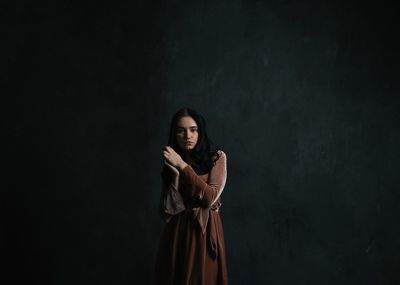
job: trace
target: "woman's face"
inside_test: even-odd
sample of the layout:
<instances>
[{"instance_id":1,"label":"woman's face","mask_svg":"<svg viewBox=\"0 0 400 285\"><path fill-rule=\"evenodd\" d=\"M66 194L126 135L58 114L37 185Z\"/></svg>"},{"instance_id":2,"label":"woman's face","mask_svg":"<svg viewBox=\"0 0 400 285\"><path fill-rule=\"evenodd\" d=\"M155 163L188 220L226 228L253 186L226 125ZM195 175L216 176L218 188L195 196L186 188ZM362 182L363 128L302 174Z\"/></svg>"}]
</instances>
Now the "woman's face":
<instances>
[{"instance_id":1,"label":"woman's face","mask_svg":"<svg viewBox=\"0 0 400 285\"><path fill-rule=\"evenodd\" d=\"M183 150L187 150L188 151L194 149L198 141L198 127L195 120L192 117L188 116L184 116L178 120L176 128L176 138L178 146Z\"/></svg>"}]
</instances>

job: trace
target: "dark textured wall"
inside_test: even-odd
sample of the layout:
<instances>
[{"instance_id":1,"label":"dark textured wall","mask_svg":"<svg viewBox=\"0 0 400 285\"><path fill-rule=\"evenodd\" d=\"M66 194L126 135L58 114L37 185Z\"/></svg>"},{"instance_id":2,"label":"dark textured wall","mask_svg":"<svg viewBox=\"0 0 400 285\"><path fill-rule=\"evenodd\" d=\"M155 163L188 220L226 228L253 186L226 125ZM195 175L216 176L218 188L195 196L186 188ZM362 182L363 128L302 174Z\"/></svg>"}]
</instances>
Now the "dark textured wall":
<instances>
[{"instance_id":1,"label":"dark textured wall","mask_svg":"<svg viewBox=\"0 0 400 285\"><path fill-rule=\"evenodd\" d=\"M192 106L204 114L211 138L228 154L228 181L223 196L222 218L224 224L231 284L399 284L400 232L398 224L400 143L399 120L399 46L396 41L399 28L398 11L395 0L371 4L353 1L276 1L174 1L100 5L96 3L75 5L68 1L41 3L30 1L2 3L1 13L3 48L1 70L2 90L2 120L5 137L1 207L3 213L2 260L6 262L3 278L12 278L12 284L28 281L32 284L150 284L158 240L163 226L157 214L161 165L161 148L166 143L169 120L174 111L183 106Z\"/></svg>"}]
</instances>

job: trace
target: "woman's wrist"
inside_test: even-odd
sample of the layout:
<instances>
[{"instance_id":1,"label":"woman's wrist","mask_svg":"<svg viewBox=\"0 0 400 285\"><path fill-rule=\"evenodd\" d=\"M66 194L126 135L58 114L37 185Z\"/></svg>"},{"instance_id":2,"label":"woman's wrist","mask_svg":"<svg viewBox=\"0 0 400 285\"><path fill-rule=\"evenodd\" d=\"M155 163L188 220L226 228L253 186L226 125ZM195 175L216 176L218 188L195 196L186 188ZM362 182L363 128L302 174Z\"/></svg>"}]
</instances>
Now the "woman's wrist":
<instances>
[{"instance_id":1,"label":"woman's wrist","mask_svg":"<svg viewBox=\"0 0 400 285\"><path fill-rule=\"evenodd\" d=\"M177 167L179 171L182 171L188 164L186 162L182 161L183 162L179 163Z\"/></svg>"}]
</instances>

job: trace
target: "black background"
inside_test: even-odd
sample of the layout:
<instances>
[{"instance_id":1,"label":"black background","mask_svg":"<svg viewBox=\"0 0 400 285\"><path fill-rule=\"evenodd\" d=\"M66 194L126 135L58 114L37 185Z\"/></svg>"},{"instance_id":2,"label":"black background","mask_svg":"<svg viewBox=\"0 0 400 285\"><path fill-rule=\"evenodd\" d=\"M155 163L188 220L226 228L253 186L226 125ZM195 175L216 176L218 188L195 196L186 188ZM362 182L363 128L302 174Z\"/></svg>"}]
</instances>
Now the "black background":
<instances>
[{"instance_id":1,"label":"black background","mask_svg":"<svg viewBox=\"0 0 400 285\"><path fill-rule=\"evenodd\" d=\"M157 245L163 224L157 213L160 184L161 148L166 143L170 117L182 106L194 107L206 117L210 137L228 154L228 181L223 194L222 216L225 232L230 284L399 284L400 246L398 219L399 191L399 45L397 41L400 26L396 1L273 1L132 1L128 4L74 3L70 1L3 1L1 7L2 57L1 61L2 99L2 122L6 142L3 147L2 226L2 255L5 285L27 281L31 284L150 284Z\"/></svg>"}]
</instances>

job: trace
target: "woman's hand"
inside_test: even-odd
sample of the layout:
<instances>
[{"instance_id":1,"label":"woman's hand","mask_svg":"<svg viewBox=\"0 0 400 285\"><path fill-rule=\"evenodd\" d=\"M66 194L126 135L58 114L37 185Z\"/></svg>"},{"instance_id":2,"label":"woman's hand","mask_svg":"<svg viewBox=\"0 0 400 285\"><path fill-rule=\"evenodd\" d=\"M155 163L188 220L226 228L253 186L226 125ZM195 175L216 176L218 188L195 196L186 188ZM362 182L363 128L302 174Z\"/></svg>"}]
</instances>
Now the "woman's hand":
<instances>
[{"instance_id":1,"label":"woman's hand","mask_svg":"<svg viewBox=\"0 0 400 285\"><path fill-rule=\"evenodd\" d=\"M175 152L175 151L172 147L168 146L165 146L163 151L163 155L166 162L178 170L183 170L187 165L187 163L183 161L183 160L179 154Z\"/></svg>"}]
</instances>

